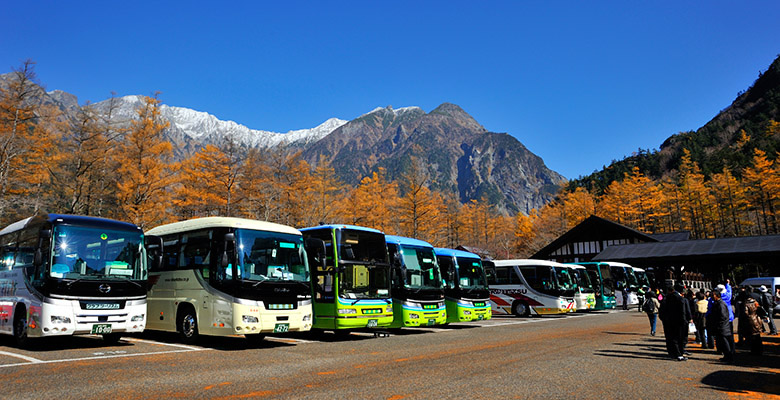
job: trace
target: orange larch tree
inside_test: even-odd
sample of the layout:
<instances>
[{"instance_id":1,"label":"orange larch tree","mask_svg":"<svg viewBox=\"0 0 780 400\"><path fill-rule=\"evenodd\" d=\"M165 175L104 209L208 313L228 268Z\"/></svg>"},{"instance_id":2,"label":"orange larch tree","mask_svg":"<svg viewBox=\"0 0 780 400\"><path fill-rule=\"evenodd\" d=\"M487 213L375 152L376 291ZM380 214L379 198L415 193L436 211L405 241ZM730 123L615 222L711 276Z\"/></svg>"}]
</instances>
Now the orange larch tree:
<instances>
[{"instance_id":1,"label":"orange larch tree","mask_svg":"<svg viewBox=\"0 0 780 400\"><path fill-rule=\"evenodd\" d=\"M170 194L167 189L175 182L175 172L177 168L173 161L172 144L163 138L163 131L170 123L161 119L159 107L160 101L156 94L155 97L145 97L136 111L138 118L132 121L132 126L123 141L119 143L116 155L117 166L117 201L124 220L131 221L146 230L169 219L168 210L170 203Z\"/></svg>"}]
</instances>

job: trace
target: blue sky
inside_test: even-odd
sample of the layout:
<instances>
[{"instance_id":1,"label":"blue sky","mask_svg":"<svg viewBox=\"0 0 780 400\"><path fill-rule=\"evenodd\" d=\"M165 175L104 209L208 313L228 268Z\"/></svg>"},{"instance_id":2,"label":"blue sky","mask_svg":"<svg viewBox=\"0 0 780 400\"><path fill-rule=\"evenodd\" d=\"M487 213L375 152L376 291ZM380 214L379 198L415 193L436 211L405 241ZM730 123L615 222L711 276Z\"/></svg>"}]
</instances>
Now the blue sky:
<instances>
[{"instance_id":1,"label":"blue sky","mask_svg":"<svg viewBox=\"0 0 780 400\"><path fill-rule=\"evenodd\" d=\"M592 172L641 148L656 148L671 134L700 127L733 101L739 91L747 89L780 52L780 1L640 2L636 1L552 2L495 1L389 2L354 1L312 2L176 2L159 1L107 2L16 1L4 4L0 36L0 72L7 72L28 58L35 60L39 79L48 90L58 89L77 95L81 103L103 101L113 92L122 95L159 93L163 103L202 111L257 129L280 131L313 127L332 117L352 119L379 106L419 106L428 112L443 102L459 104L488 130L512 134L551 167L570 179Z\"/></svg>"}]
</instances>

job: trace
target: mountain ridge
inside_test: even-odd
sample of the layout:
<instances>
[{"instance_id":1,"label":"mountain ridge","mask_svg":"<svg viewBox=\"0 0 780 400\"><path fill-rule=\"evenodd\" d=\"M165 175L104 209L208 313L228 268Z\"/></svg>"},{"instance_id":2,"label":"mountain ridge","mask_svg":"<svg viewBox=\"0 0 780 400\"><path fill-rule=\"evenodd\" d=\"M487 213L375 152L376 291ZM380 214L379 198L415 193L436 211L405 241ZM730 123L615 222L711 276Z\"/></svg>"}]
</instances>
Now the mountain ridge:
<instances>
[{"instance_id":1,"label":"mountain ridge","mask_svg":"<svg viewBox=\"0 0 780 400\"><path fill-rule=\"evenodd\" d=\"M447 193L455 193L462 203L484 198L505 213L528 212L551 201L558 187L566 181L564 177L546 167L542 159L531 152L515 138L505 133L489 132L460 106L445 102L427 113L420 107L412 106L395 109L391 106L378 107L350 121L331 118L314 128L293 130L283 133L252 129L232 121L224 121L206 112L164 104L160 104L160 116L171 123L162 135L174 145L175 158L184 159L208 144L219 145L228 137L245 149L256 148L277 149L288 154L300 152L303 159L315 167L322 157L333 166L339 178L348 185L356 186L362 178L382 168L388 172L389 179L398 180L414 159L423 160L429 178L428 187ZM144 96L130 95L108 99L88 106L104 114L110 109L113 121L120 127L129 127ZM41 92L40 101L55 104L73 121L82 109L76 96L59 90ZM10 75L0 75L0 84Z\"/></svg>"}]
</instances>

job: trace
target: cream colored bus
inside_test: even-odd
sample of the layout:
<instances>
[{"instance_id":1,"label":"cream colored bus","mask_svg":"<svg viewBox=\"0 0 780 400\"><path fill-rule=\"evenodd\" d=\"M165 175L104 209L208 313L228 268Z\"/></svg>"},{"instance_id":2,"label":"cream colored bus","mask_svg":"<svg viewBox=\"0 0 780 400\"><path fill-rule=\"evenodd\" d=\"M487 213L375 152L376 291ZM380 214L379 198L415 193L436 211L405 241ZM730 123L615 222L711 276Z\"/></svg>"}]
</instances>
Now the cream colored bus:
<instances>
[{"instance_id":1,"label":"cream colored bus","mask_svg":"<svg viewBox=\"0 0 780 400\"><path fill-rule=\"evenodd\" d=\"M184 342L192 343L201 335L225 336L230 335L244 335L251 340L262 340L266 334L311 330L312 309L309 270L301 232L289 226L238 218L208 217L178 222L153 228L146 235L160 237L159 241L148 240L147 251L153 260L150 264L147 329L178 332Z\"/></svg>"}]
</instances>

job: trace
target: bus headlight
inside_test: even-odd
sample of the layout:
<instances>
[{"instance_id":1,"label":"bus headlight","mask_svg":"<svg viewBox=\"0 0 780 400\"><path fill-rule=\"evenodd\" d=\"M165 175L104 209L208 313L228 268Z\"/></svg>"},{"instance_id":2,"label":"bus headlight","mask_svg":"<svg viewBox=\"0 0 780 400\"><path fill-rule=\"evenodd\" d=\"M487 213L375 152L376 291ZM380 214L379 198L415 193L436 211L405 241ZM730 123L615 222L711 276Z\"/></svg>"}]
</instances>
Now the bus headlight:
<instances>
[{"instance_id":1,"label":"bus headlight","mask_svg":"<svg viewBox=\"0 0 780 400\"><path fill-rule=\"evenodd\" d=\"M306 314L305 316L304 314L302 321L305 322L310 321L311 319L311 314Z\"/></svg>"},{"instance_id":2,"label":"bus headlight","mask_svg":"<svg viewBox=\"0 0 780 400\"><path fill-rule=\"evenodd\" d=\"M245 323L258 323L258 318L254 316L243 315L242 317L242 321Z\"/></svg>"},{"instance_id":3,"label":"bus headlight","mask_svg":"<svg viewBox=\"0 0 780 400\"><path fill-rule=\"evenodd\" d=\"M139 321L143 321L145 316L145 314L140 314L142 315L136 315L131 318L131 321L134 322Z\"/></svg>"},{"instance_id":4,"label":"bus headlight","mask_svg":"<svg viewBox=\"0 0 780 400\"><path fill-rule=\"evenodd\" d=\"M338 309L338 314L357 314L357 310L353 308L348 308L344 309Z\"/></svg>"},{"instance_id":5,"label":"bus headlight","mask_svg":"<svg viewBox=\"0 0 780 400\"><path fill-rule=\"evenodd\" d=\"M392 306L387 306L386 311L386 313L392 313L393 311L393 310Z\"/></svg>"},{"instance_id":6,"label":"bus headlight","mask_svg":"<svg viewBox=\"0 0 780 400\"><path fill-rule=\"evenodd\" d=\"M471 316L469 315L471 315L471 311L467 310L464 310L463 313L465 315Z\"/></svg>"},{"instance_id":7,"label":"bus headlight","mask_svg":"<svg viewBox=\"0 0 780 400\"><path fill-rule=\"evenodd\" d=\"M51 322L54 323L71 323L71 319L69 317L59 316L51 316Z\"/></svg>"},{"instance_id":8,"label":"bus headlight","mask_svg":"<svg viewBox=\"0 0 780 400\"><path fill-rule=\"evenodd\" d=\"M417 314L411 314L409 315L410 319L419 319L419 315Z\"/></svg>"}]
</instances>

